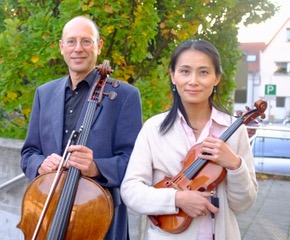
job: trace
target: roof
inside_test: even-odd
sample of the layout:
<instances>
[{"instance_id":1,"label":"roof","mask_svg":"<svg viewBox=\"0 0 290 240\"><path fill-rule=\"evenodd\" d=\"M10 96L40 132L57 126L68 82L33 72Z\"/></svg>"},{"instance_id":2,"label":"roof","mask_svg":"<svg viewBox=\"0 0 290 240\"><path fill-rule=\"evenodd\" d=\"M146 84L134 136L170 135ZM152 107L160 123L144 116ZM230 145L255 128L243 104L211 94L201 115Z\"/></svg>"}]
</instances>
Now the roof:
<instances>
[{"instance_id":1,"label":"roof","mask_svg":"<svg viewBox=\"0 0 290 240\"><path fill-rule=\"evenodd\" d=\"M285 24L282 24L280 28L279 28L270 40L267 45L267 46L273 41L280 31L280 30L284 28L284 27L290 20L290 18L289 18L283 23Z\"/></svg>"},{"instance_id":2,"label":"roof","mask_svg":"<svg viewBox=\"0 0 290 240\"><path fill-rule=\"evenodd\" d=\"M260 61L260 52L264 50L266 46L267 45L263 42L251 42L247 43L240 43L240 47L244 54L248 56L249 55L256 55L256 61L254 62L248 62L248 71L251 72L257 72L259 71Z\"/></svg>"}]
</instances>

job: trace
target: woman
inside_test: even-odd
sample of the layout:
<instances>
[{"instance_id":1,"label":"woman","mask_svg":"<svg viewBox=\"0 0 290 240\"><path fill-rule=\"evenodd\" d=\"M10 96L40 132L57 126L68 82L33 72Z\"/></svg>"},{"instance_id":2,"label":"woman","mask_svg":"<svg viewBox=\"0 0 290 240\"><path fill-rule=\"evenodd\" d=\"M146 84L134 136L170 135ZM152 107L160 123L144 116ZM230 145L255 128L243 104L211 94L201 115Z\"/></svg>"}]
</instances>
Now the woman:
<instances>
[{"instance_id":1,"label":"woman","mask_svg":"<svg viewBox=\"0 0 290 240\"><path fill-rule=\"evenodd\" d=\"M211 43L201 40L188 40L179 45L172 56L169 66L171 81L172 92L174 100L171 109L167 112L159 114L146 121L136 141L121 188L121 195L126 205L134 211L147 215L161 215L176 214L181 210L193 219L189 226L183 231L179 233L171 233L154 225L152 221L147 221L145 233L145 239L204 240L214 239L219 240L233 239L237 240L241 238L235 214L247 210L255 202L257 194L257 188L252 155L245 126L243 125L235 132L226 143L217 139L236 119L220 109L214 101L217 97L217 89L221 78L222 72L219 53ZM167 177L171 178L175 176L182 170L185 157L190 149L196 145L200 146L200 151L195 155L205 160L212 161L225 168L227 172L222 182L212 191L185 190L181 191L172 187L168 188L155 188L154 185ZM219 206L210 203L213 192L219 200ZM213 225L212 216L215 220Z\"/></svg>"}]
</instances>

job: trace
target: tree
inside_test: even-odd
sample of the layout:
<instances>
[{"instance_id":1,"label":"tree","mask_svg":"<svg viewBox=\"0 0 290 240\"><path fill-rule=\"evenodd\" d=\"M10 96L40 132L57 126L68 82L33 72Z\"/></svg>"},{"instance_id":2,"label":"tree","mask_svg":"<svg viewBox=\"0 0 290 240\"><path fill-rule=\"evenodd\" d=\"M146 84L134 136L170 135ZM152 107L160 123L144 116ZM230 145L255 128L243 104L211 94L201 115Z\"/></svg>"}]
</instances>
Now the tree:
<instances>
[{"instance_id":1,"label":"tree","mask_svg":"<svg viewBox=\"0 0 290 240\"><path fill-rule=\"evenodd\" d=\"M144 120L156 113L168 109L170 104L169 77L167 73L167 65L173 50L177 44L186 39L199 38L207 39L216 45L221 54L223 64L224 76L222 82L222 101L231 108L233 103L231 97L235 87L235 82L234 78L238 62L241 57L237 39L237 24L242 21L246 24L261 22L272 16L277 9L269 0L169 0L113 0L28 0L0 0L1 5L0 10L0 70L1 74L0 83L0 136L23 139L25 136L34 94L36 87L47 81L63 76L67 74L67 68L60 54L58 45L64 23L73 17L79 15L89 16L98 23L104 42L104 47L98 63L108 58L114 71L111 76L128 82L140 88L142 99Z\"/></svg>"}]
</instances>

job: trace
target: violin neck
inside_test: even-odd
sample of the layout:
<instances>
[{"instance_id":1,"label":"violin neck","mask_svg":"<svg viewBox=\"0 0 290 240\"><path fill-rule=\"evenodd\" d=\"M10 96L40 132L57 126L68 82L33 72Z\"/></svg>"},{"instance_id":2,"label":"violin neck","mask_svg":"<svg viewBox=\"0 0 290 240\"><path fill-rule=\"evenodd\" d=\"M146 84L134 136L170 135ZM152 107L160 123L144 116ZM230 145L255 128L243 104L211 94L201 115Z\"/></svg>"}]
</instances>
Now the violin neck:
<instances>
[{"instance_id":1,"label":"violin neck","mask_svg":"<svg viewBox=\"0 0 290 240\"><path fill-rule=\"evenodd\" d=\"M219 139L225 142L229 139L232 135L243 123L243 119L239 118L219 137Z\"/></svg>"},{"instance_id":2,"label":"violin neck","mask_svg":"<svg viewBox=\"0 0 290 240\"><path fill-rule=\"evenodd\" d=\"M201 158L197 158L194 162L190 164L188 168L184 171L184 173L188 179L192 179L205 165L208 161ZM243 124L243 120L239 118L219 137L219 139L225 142L229 139L236 130ZM207 153L203 153L208 155L210 155Z\"/></svg>"}]
</instances>

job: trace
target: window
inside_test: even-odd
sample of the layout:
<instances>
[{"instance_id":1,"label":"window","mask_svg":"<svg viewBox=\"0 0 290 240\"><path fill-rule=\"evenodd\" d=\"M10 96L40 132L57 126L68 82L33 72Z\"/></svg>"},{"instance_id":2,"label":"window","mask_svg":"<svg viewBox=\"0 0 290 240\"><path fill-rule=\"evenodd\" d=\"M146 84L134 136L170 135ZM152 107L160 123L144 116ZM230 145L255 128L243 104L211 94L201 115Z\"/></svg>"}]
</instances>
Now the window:
<instances>
[{"instance_id":1,"label":"window","mask_svg":"<svg viewBox=\"0 0 290 240\"><path fill-rule=\"evenodd\" d=\"M286 32L287 30L287 41L290 41L290 28L287 28Z\"/></svg>"},{"instance_id":2,"label":"window","mask_svg":"<svg viewBox=\"0 0 290 240\"><path fill-rule=\"evenodd\" d=\"M235 103L246 103L247 101L247 90L238 90L238 88L235 92L235 98L234 96L235 100Z\"/></svg>"},{"instance_id":3,"label":"window","mask_svg":"<svg viewBox=\"0 0 290 240\"><path fill-rule=\"evenodd\" d=\"M290 69L289 68L290 66L288 62L276 62L276 67L275 74L286 74L288 73Z\"/></svg>"},{"instance_id":4,"label":"window","mask_svg":"<svg viewBox=\"0 0 290 240\"><path fill-rule=\"evenodd\" d=\"M285 106L285 97L276 97L276 107L280 107L284 108Z\"/></svg>"},{"instance_id":5,"label":"window","mask_svg":"<svg viewBox=\"0 0 290 240\"><path fill-rule=\"evenodd\" d=\"M257 56L252 54L248 54L250 55L247 55L247 60L245 61L250 62L256 62Z\"/></svg>"}]
</instances>

